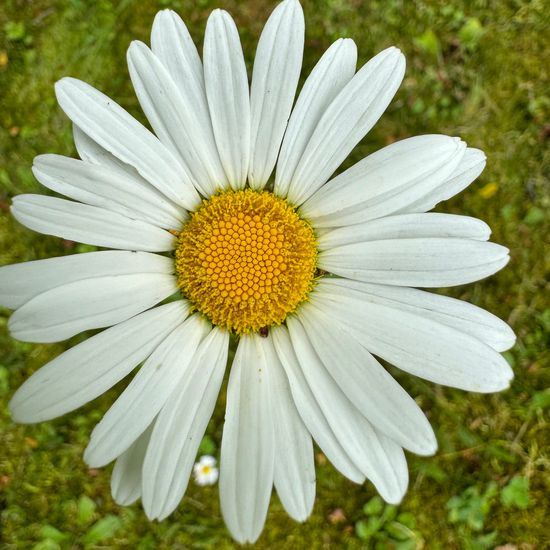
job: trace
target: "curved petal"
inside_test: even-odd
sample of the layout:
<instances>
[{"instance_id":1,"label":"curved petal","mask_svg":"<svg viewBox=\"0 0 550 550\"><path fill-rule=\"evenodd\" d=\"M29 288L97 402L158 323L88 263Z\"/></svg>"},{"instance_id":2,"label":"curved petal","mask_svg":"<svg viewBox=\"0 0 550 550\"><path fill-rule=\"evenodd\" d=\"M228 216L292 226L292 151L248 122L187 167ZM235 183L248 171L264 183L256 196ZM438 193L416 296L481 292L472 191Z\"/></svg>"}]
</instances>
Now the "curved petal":
<instances>
[{"instance_id":1,"label":"curved petal","mask_svg":"<svg viewBox=\"0 0 550 550\"><path fill-rule=\"evenodd\" d=\"M372 154L331 180L307 200L300 208L302 215L313 221L316 227L334 227L351 225L394 214L404 210L417 199L431 193L452 174L464 157L466 145L457 138L441 135L425 135L410 138L396 142Z\"/></svg>"},{"instance_id":2,"label":"curved petal","mask_svg":"<svg viewBox=\"0 0 550 550\"><path fill-rule=\"evenodd\" d=\"M376 430L351 402L332 378L316 353L303 327L297 319L293 317L288 322L290 337L303 374L318 404L342 446L361 472L369 478L386 501L397 504L403 497L408 481L408 474L401 447L396 443Z\"/></svg>"},{"instance_id":3,"label":"curved petal","mask_svg":"<svg viewBox=\"0 0 550 550\"><path fill-rule=\"evenodd\" d=\"M312 303L301 307L298 315L312 345L328 372L350 401L367 419L376 429L408 450L420 455L431 455L436 451L437 445L434 433L424 414L415 402L406 392L367 350L345 330L331 322L326 310L316 308Z\"/></svg>"},{"instance_id":4,"label":"curved petal","mask_svg":"<svg viewBox=\"0 0 550 550\"><path fill-rule=\"evenodd\" d=\"M124 275L102 276L78 280L49 290L34 297L14 312L9 321L8 327L13 337L22 341L46 343L60 341L86 330L111 326L128 319L151 307L178 291L175 278L172 274L158 273L132 273Z\"/></svg>"},{"instance_id":5,"label":"curved petal","mask_svg":"<svg viewBox=\"0 0 550 550\"><path fill-rule=\"evenodd\" d=\"M496 350L502 352L513 346L515 342L515 335L511 328L503 321L489 312L467 302L417 289L359 282L346 279L332 278L323 278L316 284L315 293L337 302L344 299L360 300L362 309L367 310L371 303L383 305L396 310L396 318L400 311L406 311L435 321L470 335Z\"/></svg>"},{"instance_id":6,"label":"curved petal","mask_svg":"<svg viewBox=\"0 0 550 550\"><path fill-rule=\"evenodd\" d=\"M222 164L233 189L241 189L245 186L248 172L250 148L250 108L249 89L247 72L237 27L229 14L222 10L214 10L208 20L204 42L204 77L209 108L216 142Z\"/></svg>"},{"instance_id":7,"label":"curved petal","mask_svg":"<svg viewBox=\"0 0 550 550\"><path fill-rule=\"evenodd\" d=\"M174 272L174 264L171 259L154 254L143 252L115 251L103 251L64 256L20 263L0 267L0 304L11 309L17 309L32 298L46 291L75 281L97 277L112 276L140 273L159 273L170 274Z\"/></svg>"},{"instance_id":8,"label":"curved petal","mask_svg":"<svg viewBox=\"0 0 550 550\"><path fill-rule=\"evenodd\" d=\"M196 47L183 21L178 14L171 10L162 10L155 16L151 34L151 48L154 54L162 63L170 75L178 90L182 90L191 108L198 113L201 118L206 120L208 113L205 90L202 64Z\"/></svg>"},{"instance_id":9,"label":"curved petal","mask_svg":"<svg viewBox=\"0 0 550 550\"><path fill-rule=\"evenodd\" d=\"M73 138L78 154L83 161L90 164L99 165L110 170L113 176L131 180L138 187L148 193L153 192L161 202L167 217L173 217L180 221L180 225L187 217L187 211L181 206L177 205L144 178L139 173L135 168L119 159L96 142L83 131L75 124L73 124Z\"/></svg>"},{"instance_id":10,"label":"curved petal","mask_svg":"<svg viewBox=\"0 0 550 550\"><path fill-rule=\"evenodd\" d=\"M142 473L144 460L154 424L152 423L136 440L125 452L116 459L111 476L111 491L114 501L121 506L127 506L132 504L140 498L142 493Z\"/></svg>"},{"instance_id":11,"label":"curved petal","mask_svg":"<svg viewBox=\"0 0 550 550\"><path fill-rule=\"evenodd\" d=\"M361 473L340 443L337 433L333 431L328 421L316 400L305 378L297 359L286 328L277 326L270 329L274 346L288 379L293 399L297 409L305 425L323 452L338 471L355 483L362 484L365 479L365 475Z\"/></svg>"},{"instance_id":12,"label":"curved petal","mask_svg":"<svg viewBox=\"0 0 550 550\"><path fill-rule=\"evenodd\" d=\"M134 40L128 50L127 57L130 74L138 99L151 125L160 139L179 159L193 185L205 196L209 196L226 187L227 179L222 167L214 139L209 111L195 109L189 96L192 91L189 86L179 89L162 63L145 44Z\"/></svg>"},{"instance_id":13,"label":"curved petal","mask_svg":"<svg viewBox=\"0 0 550 550\"><path fill-rule=\"evenodd\" d=\"M318 267L326 271L355 280L401 286L442 287L458 285L476 281L493 274L502 268L509 260L508 249L494 243L454 238L412 238L410 239L390 239L365 242L336 247L321 253L318 258Z\"/></svg>"},{"instance_id":14,"label":"curved petal","mask_svg":"<svg viewBox=\"0 0 550 550\"><path fill-rule=\"evenodd\" d=\"M325 183L358 143L374 125L386 109L397 90L403 78L405 70L405 59L399 49L392 47L380 53L363 66L329 105L316 127L296 168L289 191L288 198L293 204L300 205Z\"/></svg>"},{"instance_id":15,"label":"curved petal","mask_svg":"<svg viewBox=\"0 0 550 550\"><path fill-rule=\"evenodd\" d=\"M180 229L185 212L178 208L161 193L153 187L120 170L58 155L49 154L35 157L33 165L33 173L39 182L50 189L77 201L116 212L128 217L143 220L165 229Z\"/></svg>"},{"instance_id":16,"label":"curved petal","mask_svg":"<svg viewBox=\"0 0 550 550\"><path fill-rule=\"evenodd\" d=\"M189 370L189 366L194 359L197 347L208 329L209 324L198 315L193 315L177 326L152 353L124 391L107 412L92 432L89 444L84 453L84 460L92 467L104 466L122 454L146 429L156 417L167 401L174 388Z\"/></svg>"},{"instance_id":17,"label":"curved petal","mask_svg":"<svg viewBox=\"0 0 550 550\"><path fill-rule=\"evenodd\" d=\"M327 250L341 246L369 241L379 241L389 239L428 238L459 238L486 241L490 237L491 231L486 223L478 219L471 217L447 214L431 213L424 213L420 214L405 214L386 217L373 220L360 224L343 227L330 230L320 236L318 240L319 250Z\"/></svg>"},{"instance_id":18,"label":"curved petal","mask_svg":"<svg viewBox=\"0 0 550 550\"><path fill-rule=\"evenodd\" d=\"M251 87L251 148L248 178L251 187L256 190L262 189L268 180L275 165L294 99L301 69L304 40L304 20L302 8L297 0L285 0L276 7L265 25L258 44L254 63Z\"/></svg>"},{"instance_id":19,"label":"curved petal","mask_svg":"<svg viewBox=\"0 0 550 550\"><path fill-rule=\"evenodd\" d=\"M55 89L59 104L70 119L95 142L124 162L132 166L152 185L173 201L189 210L193 209L201 202L198 195L183 169L172 153L148 130L111 99L89 85L76 79L65 77L56 83Z\"/></svg>"},{"instance_id":20,"label":"curved petal","mask_svg":"<svg viewBox=\"0 0 550 550\"><path fill-rule=\"evenodd\" d=\"M313 303L333 319L368 350L405 371L436 383L476 392L487 393L499 391L508 388L513 372L503 357L478 339L447 324L443 324L429 317L418 315L403 308L397 308L373 301L367 304L355 296L351 297L344 287L339 287L338 297L328 295L323 289L311 298Z\"/></svg>"},{"instance_id":21,"label":"curved petal","mask_svg":"<svg viewBox=\"0 0 550 550\"><path fill-rule=\"evenodd\" d=\"M213 411L223 378L227 361L229 342L229 334L215 328L202 341L187 371L176 386L157 418L143 466L144 471L142 500L145 512L150 519L164 519L176 508L186 490L199 446Z\"/></svg>"},{"instance_id":22,"label":"curved petal","mask_svg":"<svg viewBox=\"0 0 550 550\"><path fill-rule=\"evenodd\" d=\"M122 173L128 176L141 179L145 184L150 185L145 179L140 176L136 169L120 160L114 155L101 146L91 138L81 129L77 125L73 123L73 138L76 149L80 158L84 161L89 163L103 166L109 168L117 173Z\"/></svg>"},{"instance_id":23,"label":"curved petal","mask_svg":"<svg viewBox=\"0 0 550 550\"><path fill-rule=\"evenodd\" d=\"M419 198L406 206L399 212L425 212L431 210L440 202L448 199L456 195L469 185L481 174L485 167L486 163L486 157L482 150L471 148L467 148L462 159L458 165L448 178L441 184L421 198Z\"/></svg>"},{"instance_id":24,"label":"curved petal","mask_svg":"<svg viewBox=\"0 0 550 550\"><path fill-rule=\"evenodd\" d=\"M256 337L257 344L262 348L266 358L271 400L272 411L271 415L274 420L274 440L275 444L274 467L274 484L280 500L288 514L297 521L304 522L311 513L315 497L315 469L312 439L297 410L292 397L288 380L283 367L274 349L271 336L265 338Z\"/></svg>"},{"instance_id":25,"label":"curved petal","mask_svg":"<svg viewBox=\"0 0 550 550\"><path fill-rule=\"evenodd\" d=\"M15 393L9 405L13 420L19 423L37 423L55 418L80 407L102 394L126 376L141 362L146 359L164 338L172 331L174 326L187 317L188 303L183 300L152 309L104 331L71 348L48 363L33 374Z\"/></svg>"},{"instance_id":26,"label":"curved petal","mask_svg":"<svg viewBox=\"0 0 550 550\"><path fill-rule=\"evenodd\" d=\"M42 195L23 194L14 197L11 212L18 221L27 227L41 233L98 246L128 250L137 250L155 252L167 251L174 249L175 237L167 231L143 221L133 219L102 208Z\"/></svg>"},{"instance_id":27,"label":"curved petal","mask_svg":"<svg viewBox=\"0 0 550 550\"><path fill-rule=\"evenodd\" d=\"M318 62L304 84L290 118L285 134L277 164L274 192L279 196L286 197L296 168L319 121L329 105L342 89L351 79L355 73L357 58L357 49L355 43L350 39L339 39L331 45Z\"/></svg>"},{"instance_id":28,"label":"curved petal","mask_svg":"<svg viewBox=\"0 0 550 550\"><path fill-rule=\"evenodd\" d=\"M225 522L233 537L241 543L257 541L265 521L273 484L274 466L274 433L269 390L268 367L265 355L262 348L258 346L255 338L250 336L242 336L239 342L231 370L228 384L226 413L221 446L221 459L219 483L221 508Z\"/></svg>"}]
</instances>

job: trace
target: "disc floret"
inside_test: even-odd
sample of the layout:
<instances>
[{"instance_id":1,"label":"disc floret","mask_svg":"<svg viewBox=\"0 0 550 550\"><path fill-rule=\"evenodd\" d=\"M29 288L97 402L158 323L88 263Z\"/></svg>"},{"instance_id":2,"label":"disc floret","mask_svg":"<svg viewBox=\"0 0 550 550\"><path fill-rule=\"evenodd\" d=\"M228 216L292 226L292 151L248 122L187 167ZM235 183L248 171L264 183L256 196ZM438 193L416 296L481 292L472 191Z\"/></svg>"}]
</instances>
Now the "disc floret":
<instances>
[{"instance_id":1,"label":"disc floret","mask_svg":"<svg viewBox=\"0 0 550 550\"><path fill-rule=\"evenodd\" d=\"M176 268L179 288L190 300L196 309L204 314L216 325L240 334L258 331L274 324L280 324L306 298L313 285L317 253L314 233L310 225L300 217L288 203L269 192L247 190L225 192L205 200L179 233L176 251Z\"/></svg>"}]
</instances>

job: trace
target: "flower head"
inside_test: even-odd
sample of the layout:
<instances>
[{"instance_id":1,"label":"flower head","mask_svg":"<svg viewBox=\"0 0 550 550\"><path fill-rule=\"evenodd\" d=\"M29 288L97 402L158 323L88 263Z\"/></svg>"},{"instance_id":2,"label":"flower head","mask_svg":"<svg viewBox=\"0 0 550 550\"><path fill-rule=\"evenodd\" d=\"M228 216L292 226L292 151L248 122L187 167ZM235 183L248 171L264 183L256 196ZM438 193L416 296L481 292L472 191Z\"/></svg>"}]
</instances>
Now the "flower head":
<instances>
[{"instance_id":1,"label":"flower head","mask_svg":"<svg viewBox=\"0 0 550 550\"><path fill-rule=\"evenodd\" d=\"M201 486L214 485L218 479L218 469L216 466L216 459L213 457L208 455L204 455L200 457L199 461L194 464L193 471L195 482Z\"/></svg>"},{"instance_id":2,"label":"flower head","mask_svg":"<svg viewBox=\"0 0 550 550\"><path fill-rule=\"evenodd\" d=\"M8 266L0 270L0 302L15 310L8 325L14 337L24 341L57 342L89 329L108 328L66 351L32 375L15 394L10 405L14 421L33 423L60 416L94 399L137 368L133 379L94 429L83 459L94 468L113 462L112 493L118 504L129 504L140 498L149 519L164 519L174 511L184 494L192 471L200 484L217 476L211 459L194 460L212 412L226 371L230 333L239 339L229 375L220 462L220 505L229 530L238 541L255 541L263 529L273 485L290 517L303 522L311 512L315 493L313 439L342 475L360 484L368 477L386 501L398 504L407 490L408 478L404 449L425 456L437 451L432 428L418 405L380 364L376 356L428 381L478 392L496 392L508 387L513 372L499 353L514 344L514 334L504 322L471 304L416 289L464 284L490 275L507 264L508 250L488 241L490 230L482 221L462 216L426 213L431 207L464 189L485 167L485 155L456 138L436 134L414 137L389 145L334 177L335 171L387 108L403 77L406 63L398 48L385 49L356 72L357 49L351 39L336 40L315 66L294 102L301 66L304 35L303 12L297 0L284 0L272 13L259 39L250 88L237 28L226 11L214 10L207 23L202 62L182 20L172 11L160 11L153 24L151 47L135 41L128 50L128 65L136 93L154 133L139 123L111 99L78 79L64 78L55 86L59 103L74 125L74 137L80 160L54 155L38 156L32 170L44 186L72 200L34 194L14 197L12 214L35 231L110 249Z\"/></svg>"}]
</instances>

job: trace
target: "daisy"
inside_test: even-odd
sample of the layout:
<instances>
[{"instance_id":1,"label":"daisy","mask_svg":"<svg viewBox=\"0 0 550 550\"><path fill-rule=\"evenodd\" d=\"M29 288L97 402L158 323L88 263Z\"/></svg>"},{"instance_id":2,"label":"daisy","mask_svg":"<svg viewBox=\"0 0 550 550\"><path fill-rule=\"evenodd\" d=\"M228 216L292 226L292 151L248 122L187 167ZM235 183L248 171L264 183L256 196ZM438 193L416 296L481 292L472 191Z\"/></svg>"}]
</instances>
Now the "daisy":
<instances>
[{"instance_id":1,"label":"daisy","mask_svg":"<svg viewBox=\"0 0 550 550\"><path fill-rule=\"evenodd\" d=\"M485 155L456 138L439 135L412 137L385 147L335 177L334 172L387 108L403 77L406 63L399 49L389 47L356 71L357 49L352 39L338 39L319 60L294 102L301 66L304 38L303 12L297 0L286 0L275 8L260 37L250 87L237 29L227 12L214 10L207 23L202 62L183 22L173 11L160 11L154 22L150 47L135 41L128 50L129 75L154 134L104 94L77 79L65 78L56 84L57 100L74 125L74 138L80 160L54 155L37 156L32 170L42 185L68 198L24 194L13 199L12 213L21 223L38 232L111 249L7 266L0 271L0 302L15 310L8 324L14 338L32 342L57 342L87 330L109 327L58 356L34 374L15 394L10 405L15 422L32 423L52 419L84 405L137 369L135 376L93 431L83 459L93 468L115 462L112 477L112 497L123 506L140 498L148 518L163 520L175 510L186 490L199 445L215 405L226 369L230 335L239 341L229 375L221 451L220 496L224 519L235 540L254 542L263 529L273 485L290 517L303 522L312 511L315 489L313 439L342 475L359 484L368 478L387 502L399 503L409 482L404 450L431 456L438 447L432 428L419 407L374 356L432 382L477 392L496 392L508 387L513 372L499 353L513 345L515 336L505 323L473 305L409 287L439 287L466 284L491 275L508 263L508 249L488 241L490 230L484 222L468 217L425 212L464 188L484 170Z\"/></svg>"},{"instance_id":2,"label":"daisy","mask_svg":"<svg viewBox=\"0 0 550 550\"><path fill-rule=\"evenodd\" d=\"M193 471L195 481L198 485L203 486L212 485L216 483L218 479L218 470L216 466L216 459L213 457L208 455L204 455L194 464Z\"/></svg>"}]
</instances>

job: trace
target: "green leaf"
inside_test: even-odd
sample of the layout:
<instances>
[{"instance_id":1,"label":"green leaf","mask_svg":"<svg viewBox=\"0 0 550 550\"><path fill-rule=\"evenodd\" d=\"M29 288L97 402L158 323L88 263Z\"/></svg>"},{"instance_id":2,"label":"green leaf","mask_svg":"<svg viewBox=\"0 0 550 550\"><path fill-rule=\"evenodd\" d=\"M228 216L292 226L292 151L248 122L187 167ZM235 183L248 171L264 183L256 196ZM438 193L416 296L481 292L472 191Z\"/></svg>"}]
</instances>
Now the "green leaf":
<instances>
[{"instance_id":1,"label":"green leaf","mask_svg":"<svg viewBox=\"0 0 550 550\"><path fill-rule=\"evenodd\" d=\"M501 209L501 215L504 220L508 221L512 220L515 214L516 214L516 210L515 206L510 204L505 204Z\"/></svg>"},{"instance_id":2,"label":"green leaf","mask_svg":"<svg viewBox=\"0 0 550 550\"><path fill-rule=\"evenodd\" d=\"M448 473L434 462L426 461L428 462L419 464L416 468L419 473L420 474L434 480L439 483L443 483L448 477Z\"/></svg>"},{"instance_id":3,"label":"green leaf","mask_svg":"<svg viewBox=\"0 0 550 550\"><path fill-rule=\"evenodd\" d=\"M368 540L372 534L372 533L368 526L367 521L363 520L360 520L356 522L355 526L355 530L358 537L362 540Z\"/></svg>"},{"instance_id":4,"label":"green leaf","mask_svg":"<svg viewBox=\"0 0 550 550\"><path fill-rule=\"evenodd\" d=\"M392 543L391 548L395 548L395 550L416 550L417 546L417 541L414 539L409 538L409 539L402 541L396 541Z\"/></svg>"},{"instance_id":5,"label":"green leaf","mask_svg":"<svg viewBox=\"0 0 550 550\"><path fill-rule=\"evenodd\" d=\"M400 523L411 529L413 529L416 525L416 520L415 515L409 512L403 512L398 515L397 520Z\"/></svg>"},{"instance_id":6,"label":"green leaf","mask_svg":"<svg viewBox=\"0 0 550 550\"><path fill-rule=\"evenodd\" d=\"M435 57L439 56L441 49L439 40L433 30L429 29L419 36L414 39L414 44L422 50L427 52Z\"/></svg>"},{"instance_id":7,"label":"green leaf","mask_svg":"<svg viewBox=\"0 0 550 550\"><path fill-rule=\"evenodd\" d=\"M482 25L477 18L469 18L460 30L459 33L459 38L463 45L470 49L474 49L477 45L484 32Z\"/></svg>"},{"instance_id":8,"label":"green leaf","mask_svg":"<svg viewBox=\"0 0 550 550\"><path fill-rule=\"evenodd\" d=\"M356 523L355 528L357 536L361 539L366 541L370 539L373 535L377 533L382 526L384 522L379 518L375 517L371 517L366 520L360 520Z\"/></svg>"},{"instance_id":9,"label":"green leaf","mask_svg":"<svg viewBox=\"0 0 550 550\"><path fill-rule=\"evenodd\" d=\"M95 502L87 496L83 495L79 499L77 507L77 522L81 525L85 525L89 524L92 520L94 516L96 508Z\"/></svg>"},{"instance_id":10,"label":"green leaf","mask_svg":"<svg viewBox=\"0 0 550 550\"><path fill-rule=\"evenodd\" d=\"M533 411L540 409L544 410L550 407L550 388L542 391L535 393L531 399L529 405L530 410Z\"/></svg>"},{"instance_id":11,"label":"green leaf","mask_svg":"<svg viewBox=\"0 0 550 550\"><path fill-rule=\"evenodd\" d=\"M544 329L548 332L550 332L550 308L546 308L538 317L538 319L541 323Z\"/></svg>"},{"instance_id":12,"label":"green leaf","mask_svg":"<svg viewBox=\"0 0 550 550\"><path fill-rule=\"evenodd\" d=\"M70 535L61 531L54 527L50 525L43 525L40 530L40 534L41 538L49 540L58 543L63 541L70 537Z\"/></svg>"},{"instance_id":13,"label":"green leaf","mask_svg":"<svg viewBox=\"0 0 550 550\"><path fill-rule=\"evenodd\" d=\"M198 455L210 455L215 456L217 449L215 442L206 434L202 439L198 451Z\"/></svg>"},{"instance_id":14,"label":"green leaf","mask_svg":"<svg viewBox=\"0 0 550 550\"><path fill-rule=\"evenodd\" d=\"M26 32L25 26L23 22L9 21L4 25L4 30L8 39L12 41L18 41L24 39Z\"/></svg>"},{"instance_id":15,"label":"green leaf","mask_svg":"<svg viewBox=\"0 0 550 550\"><path fill-rule=\"evenodd\" d=\"M545 212L539 207L534 206L529 209L523 221L529 225L536 225L542 223L546 218Z\"/></svg>"},{"instance_id":16,"label":"green leaf","mask_svg":"<svg viewBox=\"0 0 550 550\"><path fill-rule=\"evenodd\" d=\"M36 544L32 547L32 550L60 550L61 546L56 542L50 539L46 539Z\"/></svg>"},{"instance_id":17,"label":"green leaf","mask_svg":"<svg viewBox=\"0 0 550 550\"><path fill-rule=\"evenodd\" d=\"M396 521L394 521L385 526L385 532L389 535L394 539L401 541L405 541L415 537L414 533L410 529L404 525Z\"/></svg>"},{"instance_id":18,"label":"green leaf","mask_svg":"<svg viewBox=\"0 0 550 550\"><path fill-rule=\"evenodd\" d=\"M529 482L528 478L520 476L516 476L504 487L501 493L501 501L504 506L509 507L513 507L521 509L526 509L529 505L530 502L529 497Z\"/></svg>"},{"instance_id":19,"label":"green leaf","mask_svg":"<svg viewBox=\"0 0 550 550\"><path fill-rule=\"evenodd\" d=\"M108 539L111 538L122 525L122 521L119 517L112 515L108 515L96 522L87 532L82 539L83 543L87 545L92 545L99 542L103 542Z\"/></svg>"},{"instance_id":20,"label":"green leaf","mask_svg":"<svg viewBox=\"0 0 550 550\"><path fill-rule=\"evenodd\" d=\"M375 515L379 515L382 513L384 506L384 502L379 496L375 496L366 503L363 508L363 512L368 516Z\"/></svg>"},{"instance_id":21,"label":"green leaf","mask_svg":"<svg viewBox=\"0 0 550 550\"><path fill-rule=\"evenodd\" d=\"M448 518L451 523L464 523L469 526L472 530L479 531L483 528L485 518L489 511L493 500L498 491L496 484L492 481L488 486L483 496L477 487L468 487L461 495L452 497L447 503L446 507L449 511Z\"/></svg>"},{"instance_id":22,"label":"green leaf","mask_svg":"<svg viewBox=\"0 0 550 550\"><path fill-rule=\"evenodd\" d=\"M382 519L384 522L389 521L391 521L395 519L398 511L397 506L389 504L386 504L383 515L382 514Z\"/></svg>"}]
</instances>

